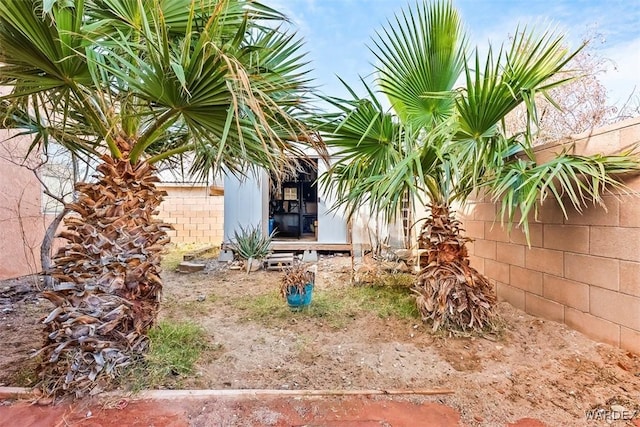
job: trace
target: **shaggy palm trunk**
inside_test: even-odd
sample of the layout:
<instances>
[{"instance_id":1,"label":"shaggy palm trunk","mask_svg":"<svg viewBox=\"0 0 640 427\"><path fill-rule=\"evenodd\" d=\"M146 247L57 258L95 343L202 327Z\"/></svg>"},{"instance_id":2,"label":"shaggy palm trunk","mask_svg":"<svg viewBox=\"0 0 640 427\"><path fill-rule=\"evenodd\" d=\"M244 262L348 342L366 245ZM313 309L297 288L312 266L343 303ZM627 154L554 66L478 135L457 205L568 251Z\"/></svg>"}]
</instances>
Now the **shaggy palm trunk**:
<instances>
[{"instance_id":1,"label":"shaggy palm trunk","mask_svg":"<svg viewBox=\"0 0 640 427\"><path fill-rule=\"evenodd\" d=\"M96 169L100 174L96 183L78 183L75 188L78 193L78 202L66 205L72 214L65 219L65 230L59 235L69 241L54 257L54 266L50 273L54 280L54 285L42 294L54 304L54 309L44 321L46 335L39 372L41 390L48 395L74 394L80 396L109 388L111 381L121 369L133 363L148 347L147 332L156 319L162 287L160 272L160 252L169 240L164 224L152 218L165 193L157 190L153 166L145 162L132 165L126 155L129 150L123 150L125 154L122 160L103 155L103 163ZM119 140L121 147L127 143Z\"/></svg>"},{"instance_id":2,"label":"shaggy palm trunk","mask_svg":"<svg viewBox=\"0 0 640 427\"><path fill-rule=\"evenodd\" d=\"M430 214L422 228L419 240L419 248L427 251L421 259L420 265L421 269L416 288L418 307L424 320L432 320L434 330L443 327L449 329L464 330L471 329L480 330L490 325L494 315L493 309L496 299L493 288L486 278L469 265L468 253L465 244L472 239L461 236L460 222L456 220L448 205L432 205Z\"/></svg>"}]
</instances>

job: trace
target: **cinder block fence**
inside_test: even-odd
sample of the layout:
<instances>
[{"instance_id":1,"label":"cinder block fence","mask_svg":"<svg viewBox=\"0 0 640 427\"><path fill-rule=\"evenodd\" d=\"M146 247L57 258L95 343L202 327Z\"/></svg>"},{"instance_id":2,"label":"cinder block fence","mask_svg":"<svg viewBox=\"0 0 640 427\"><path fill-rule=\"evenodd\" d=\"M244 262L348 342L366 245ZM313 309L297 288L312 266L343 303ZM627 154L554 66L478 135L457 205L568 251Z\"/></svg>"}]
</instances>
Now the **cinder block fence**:
<instances>
[{"instance_id":1,"label":"cinder block fence","mask_svg":"<svg viewBox=\"0 0 640 427\"><path fill-rule=\"evenodd\" d=\"M160 206L158 218L172 225L175 229L169 232L172 243L208 243L216 245L221 244L223 239L224 196L211 196L209 187L204 185L178 184L163 184L158 187L168 193Z\"/></svg>"},{"instance_id":2,"label":"cinder block fence","mask_svg":"<svg viewBox=\"0 0 640 427\"><path fill-rule=\"evenodd\" d=\"M467 234L476 240L470 245L471 265L490 278L495 285L498 297L530 314L562 323L596 340L614 345L640 354L640 176L633 176L625 180L633 194L614 194L605 196L606 210L598 206L590 207L581 213L568 206L566 219L558 205L550 201L544 203L537 221L530 222L530 248L522 231L515 229L509 235L501 226L497 206L484 200L471 203L461 212ZM538 160L543 161L564 148L570 148L575 154L613 153L640 142L640 117L575 137L569 142L541 147L537 152Z\"/></svg>"}]
</instances>

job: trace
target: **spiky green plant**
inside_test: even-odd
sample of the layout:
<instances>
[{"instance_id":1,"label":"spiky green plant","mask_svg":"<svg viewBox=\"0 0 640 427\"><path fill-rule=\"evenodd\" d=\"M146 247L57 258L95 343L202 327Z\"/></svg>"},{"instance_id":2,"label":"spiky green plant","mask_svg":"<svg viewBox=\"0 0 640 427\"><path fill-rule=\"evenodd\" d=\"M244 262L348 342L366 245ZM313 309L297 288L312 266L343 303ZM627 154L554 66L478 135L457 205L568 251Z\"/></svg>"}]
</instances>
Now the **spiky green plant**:
<instances>
[{"instance_id":1,"label":"spiky green plant","mask_svg":"<svg viewBox=\"0 0 640 427\"><path fill-rule=\"evenodd\" d=\"M238 253L241 258L247 260L251 258L256 259L261 259L266 257L270 252L270 247L272 240L273 234L265 236L263 234L260 226L254 226L250 225L246 227L240 226L240 231L234 231L234 237L230 245L231 249Z\"/></svg>"},{"instance_id":2,"label":"spiky green plant","mask_svg":"<svg viewBox=\"0 0 640 427\"><path fill-rule=\"evenodd\" d=\"M266 257L270 252L270 247L272 242L273 232L269 235L264 235L260 226L247 225L247 227L239 226L240 230L235 230L233 238L229 246L232 250L238 254L241 259L246 260L247 264L247 273L250 271L252 260L260 260Z\"/></svg>"},{"instance_id":3,"label":"spiky green plant","mask_svg":"<svg viewBox=\"0 0 640 427\"><path fill-rule=\"evenodd\" d=\"M443 327L481 329L490 324L495 300L494 291L486 279L469 265L464 238L451 210L452 202L465 202L473 191L485 191L499 203L508 228L515 224L516 212L521 213L518 223L527 234L530 215L548 197L556 198L560 205L572 204L578 208L601 201L601 194L614 186L622 185L616 174L638 169L638 162L627 154L617 156L577 156L564 152L548 163L538 165L531 146L537 119L534 96L563 83L563 79L554 79L577 51L571 52L565 47L563 35L550 30L542 32L517 27L509 45L487 51L486 57L468 50L467 38L458 12L448 0L417 1L398 13L373 39L371 50L377 60L375 86L362 80L367 94L361 97L347 85L351 98L325 97L338 111L317 117L327 145L335 148L337 161L321 179L321 184L351 216L361 207L394 221L406 201L415 200L430 205L430 213L422 230L418 245L429 252L415 288L423 318L433 321L434 328ZM507 114L523 103L527 107L528 127L517 134L507 134L502 123ZM391 108L386 107L378 98L380 94L389 100Z\"/></svg>"}]
</instances>

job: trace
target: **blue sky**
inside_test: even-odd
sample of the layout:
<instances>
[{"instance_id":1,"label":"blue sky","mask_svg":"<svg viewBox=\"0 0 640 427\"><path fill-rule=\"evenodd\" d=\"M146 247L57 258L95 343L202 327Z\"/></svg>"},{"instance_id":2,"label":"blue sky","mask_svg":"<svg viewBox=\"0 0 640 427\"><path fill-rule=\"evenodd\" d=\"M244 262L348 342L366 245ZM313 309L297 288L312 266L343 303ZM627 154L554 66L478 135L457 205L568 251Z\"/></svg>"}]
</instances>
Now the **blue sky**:
<instances>
[{"instance_id":1,"label":"blue sky","mask_svg":"<svg viewBox=\"0 0 640 427\"><path fill-rule=\"evenodd\" d=\"M636 94L640 93L640 0L452 0L461 13L473 46L486 47L490 40L493 45L499 45L514 31L518 24L535 24L541 26L552 23L565 33L571 46L576 48L586 33L595 31L603 36L595 45L600 54L611 61L607 73L599 77L608 89L610 103L621 105L636 86ZM409 3L403 0L262 0L267 4L285 12L293 21L299 34L304 37L314 71L314 76L322 91L327 94L340 96L345 94L335 75L340 76L350 84L357 84L358 75L366 76L372 72L373 56L366 47L377 30L396 12Z\"/></svg>"}]
</instances>

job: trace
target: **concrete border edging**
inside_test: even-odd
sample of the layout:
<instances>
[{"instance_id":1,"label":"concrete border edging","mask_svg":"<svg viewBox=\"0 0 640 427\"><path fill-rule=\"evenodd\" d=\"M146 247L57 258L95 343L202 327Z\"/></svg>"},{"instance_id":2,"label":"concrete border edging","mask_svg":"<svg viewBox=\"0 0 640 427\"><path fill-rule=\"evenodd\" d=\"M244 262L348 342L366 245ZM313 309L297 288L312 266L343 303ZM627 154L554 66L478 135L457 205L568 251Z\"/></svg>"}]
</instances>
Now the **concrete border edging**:
<instances>
[{"instance_id":1,"label":"concrete border edging","mask_svg":"<svg viewBox=\"0 0 640 427\"><path fill-rule=\"evenodd\" d=\"M0 399L19 398L35 397L35 396L30 388L18 387L0 387Z\"/></svg>"},{"instance_id":2,"label":"concrete border edging","mask_svg":"<svg viewBox=\"0 0 640 427\"><path fill-rule=\"evenodd\" d=\"M144 390L133 395L115 392L104 393L104 395L115 397L119 396L136 400L144 400L151 399L155 400L187 398L232 397L249 397L264 396L285 397L289 396L308 397L359 395L439 395L456 393L451 389L417 389L395 390L312 390L289 390L267 389L227 389L221 390L207 389L199 390ZM36 397L31 389L20 387L0 387L0 399Z\"/></svg>"},{"instance_id":3,"label":"concrete border edging","mask_svg":"<svg viewBox=\"0 0 640 427\"><path fill-rule=\"evenodd\" d=\"M286 397L289 396L331 396L354 395L433 395L452 394L456 391L449 389L435 389L421 390L417 389L397 390L322 390L318 389L312 390L292 390L270 389L225 389L223 390L145 390L135 395L135 399L171 399L187 397L201 398L214 397L243 397L266 396Z\"/></svg>"}]
</instances>

